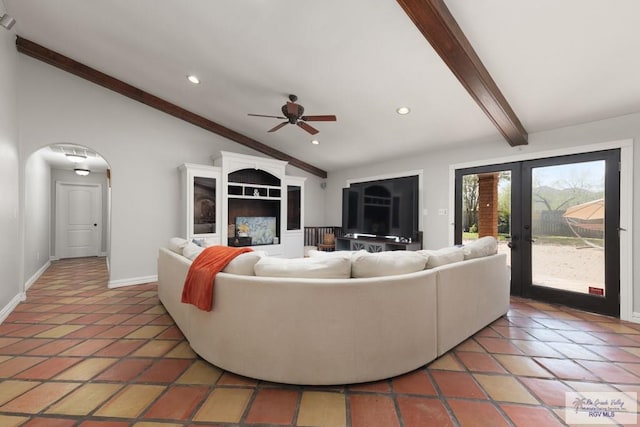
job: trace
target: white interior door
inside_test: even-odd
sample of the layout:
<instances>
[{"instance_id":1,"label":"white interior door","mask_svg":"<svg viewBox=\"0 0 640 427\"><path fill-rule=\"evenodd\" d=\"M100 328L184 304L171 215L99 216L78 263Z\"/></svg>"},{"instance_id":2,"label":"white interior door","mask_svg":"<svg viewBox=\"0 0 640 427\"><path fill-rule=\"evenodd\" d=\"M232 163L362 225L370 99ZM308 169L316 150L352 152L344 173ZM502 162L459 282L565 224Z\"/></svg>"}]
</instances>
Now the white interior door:
<instances>
[{"instance_id":1,"label":"white interior door","mask_svg":"<svg viewBox=\"0 0 640 427\"><path fill-rule=\"evenodd\" d=\"M77 184L56 182L56 257L63 258L98 256L101 244L101 234L102 190L100 184Z\"/></svg>"}]
</instances>

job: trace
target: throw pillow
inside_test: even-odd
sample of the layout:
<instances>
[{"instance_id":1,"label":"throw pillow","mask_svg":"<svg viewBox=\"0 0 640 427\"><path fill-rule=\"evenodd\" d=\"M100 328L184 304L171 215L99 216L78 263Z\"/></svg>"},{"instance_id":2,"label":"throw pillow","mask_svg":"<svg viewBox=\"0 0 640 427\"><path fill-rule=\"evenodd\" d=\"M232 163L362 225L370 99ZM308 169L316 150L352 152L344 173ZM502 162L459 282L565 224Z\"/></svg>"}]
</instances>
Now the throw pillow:
<instances>
[{"instance_id":1,"label":"throw pillow","mask_svg":"<svg viewBox=\"0 0 640 427\"><path fill-rule=\"evenodd\" d=\"M420 254L413 251L391 251L375 253L370 253L363 251L353 255L352 262L352 277L357 278L378 277L410 273L424 270L427 261L425 257Z\"/></svg>"},{"instance_id":2,"label":"throw pillow","mask_svg":"<svg viewBox=\"0 0 640 427\"><path fill-rule=\"evenodd\" d=\"M188 242L185 246L183 250L183 256L184 256L190 260L193 261L205 248L199 246L192 242Z\"/></svg>"},{"instance_id":3,"label":"throw pillow","mask_svg":"<svg viewBox=\"0 0 640 427\"><path fill-rule=\"evenodd\" d=\"M452 263L462 261L464 260L464 253L463 248L457 247L448 247L443 249L435 250L424 250L416 251L427 258L426 269L433 268Z\"/></svg>"},{"instance_id":4,"label":"throw pillow","mask_svg":"<svg viewBox=\"0 0 640 427\"><path fill-rule=\"evenodd\" d=\"M168 249L176 253L181 255L183 254L183 250L188 241L185 239L177 237L172 237L174 238L169 239L168 245Z\"/></svg>"},{"instance_id":5,"label":"throw pillow","mask_svg":"<svg viewBox=\"0 0 640 427\"><path fill-rule=\"evenodd\" d=\"M266 256L266 252L262 251L254 251L245 253L239 255L229 262L222 272L227 273L239 275L251 276L255 276L254 269L255 265L262 257Z\"/></svg>"},{"instance_id":6,"label":"throw pillow","mask_svg":"<svg viewBox=\"0 0 640 427\"><path fill-rule=\"evenodd\" d=\"M254 265L255 276L272 277L318 278L349 278L351 271L351 260L337 257L331 258L310 258L300 258L290 259L270 257L263 257Z\"/></svg>"},{"instance_id":7,"label":"throw pillow","mask_svg":"<svg viewBox=\"0 0 640 427\"><path fill-rule=\"evenodd\" d=\"M486 236L476 240L467 244L463 247L464 257L465 260L483 257L495 254L497 253L497 241L494 237L490 236Z\"/></svg>"}]
</instances>

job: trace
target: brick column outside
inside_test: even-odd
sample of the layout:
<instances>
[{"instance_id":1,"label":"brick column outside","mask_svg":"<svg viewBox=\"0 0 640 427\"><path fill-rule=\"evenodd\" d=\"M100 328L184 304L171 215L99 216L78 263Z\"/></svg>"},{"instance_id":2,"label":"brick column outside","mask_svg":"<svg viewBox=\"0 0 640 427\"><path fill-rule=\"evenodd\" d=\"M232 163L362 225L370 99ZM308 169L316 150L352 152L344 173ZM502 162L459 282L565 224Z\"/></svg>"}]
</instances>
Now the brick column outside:
<instances>
[{"instance_id":1,"label":"brick column outside","mask_svg":"<svg viewBox=\"0 0 640 427\"><path fill-rule=\"evenodd\" d=\"M499 173L478 174L479 189L478 202L478 237L492 236L497 238L498 234L498 189Z\"/></svg>"}]
</instances>

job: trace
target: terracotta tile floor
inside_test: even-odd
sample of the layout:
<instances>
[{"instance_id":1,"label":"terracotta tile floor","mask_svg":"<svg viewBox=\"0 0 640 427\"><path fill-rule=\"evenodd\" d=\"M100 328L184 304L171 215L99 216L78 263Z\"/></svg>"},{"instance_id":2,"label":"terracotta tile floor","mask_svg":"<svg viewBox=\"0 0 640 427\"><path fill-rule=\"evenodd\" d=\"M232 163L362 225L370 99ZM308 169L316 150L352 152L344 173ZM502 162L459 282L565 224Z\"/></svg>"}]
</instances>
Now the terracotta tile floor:
<instances>
[{"instance_id":1,"label":"terracotta tile floor","mask_svg":"<svg viewBox=\"0 0 640 427\"><path fill-rule=\"evenodd\" d=\"M405 375L376 383L323 387L303 387L277 384L240 377L211 365L195 356L157 297L155 283L108 290L105 261L102 257L56 261L28 291L27 297L0 326L0 426L94 427L207 426L340 426L369 427L412 426L548 426L563 425L565 391L640 392L640 325L529 300L512 298L510 312L433 363Z\"/></svg>"}]
</instances>

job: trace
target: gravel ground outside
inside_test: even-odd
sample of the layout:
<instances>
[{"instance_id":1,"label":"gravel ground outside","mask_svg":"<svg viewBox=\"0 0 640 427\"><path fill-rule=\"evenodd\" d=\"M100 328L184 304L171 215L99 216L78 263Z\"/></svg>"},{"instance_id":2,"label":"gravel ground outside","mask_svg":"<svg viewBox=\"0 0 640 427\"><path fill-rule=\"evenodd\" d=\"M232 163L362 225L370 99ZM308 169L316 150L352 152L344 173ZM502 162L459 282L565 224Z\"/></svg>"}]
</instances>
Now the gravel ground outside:
<instances>
[{"instance_id":1,"label":"gravel ground outside","mask_svg":"<svg viewBox=\"0 0 640 427\"><path fill-rule=\"evenodd\" d=\"M540 244L534 244L532 253L533 275L533 283L539 285L578 292L587 293L590 286L604 289L604 250L590 247L579 247L564 245ZM499 242L498 252L508 254L508 262L510 266L510 251L505 242Z\"/></svg>"}]
</instances>

